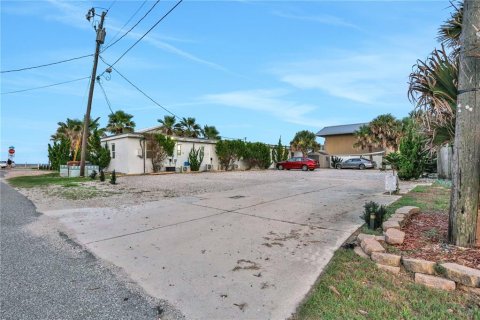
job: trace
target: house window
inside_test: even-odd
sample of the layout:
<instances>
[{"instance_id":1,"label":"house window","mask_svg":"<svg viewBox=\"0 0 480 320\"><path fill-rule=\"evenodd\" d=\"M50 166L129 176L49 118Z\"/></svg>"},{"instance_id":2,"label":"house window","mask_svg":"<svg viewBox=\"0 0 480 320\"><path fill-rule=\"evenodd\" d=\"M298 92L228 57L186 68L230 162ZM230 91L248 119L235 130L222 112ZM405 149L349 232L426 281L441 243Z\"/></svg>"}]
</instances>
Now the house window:
<instances>
[{"instance_id":1,"label":"house window","mask_svg":"<svg viewBox=\"0 0 480 320\"><path fill-rule=\"evenodd\" d=\"M114 159L115 159L115 145L113 142L111 145L111 158Z\"/></svg>"},{"instance_id":2,"label":"house window","mask_svg":"<svg viewBox=\"0 0 480 320\"><path fill-rule=\"evenodd\" d=\"M181 144L177 144L177 155L181 155Z\"/></svg>"}]
</instances>

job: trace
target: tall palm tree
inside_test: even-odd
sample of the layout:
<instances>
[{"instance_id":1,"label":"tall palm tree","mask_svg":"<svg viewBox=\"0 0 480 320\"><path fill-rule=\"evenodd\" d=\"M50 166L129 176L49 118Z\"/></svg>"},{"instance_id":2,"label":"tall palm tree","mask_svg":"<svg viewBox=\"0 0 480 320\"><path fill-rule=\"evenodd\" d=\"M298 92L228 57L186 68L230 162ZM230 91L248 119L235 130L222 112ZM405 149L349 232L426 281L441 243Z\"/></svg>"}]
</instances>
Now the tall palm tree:
<instances>
[{"instance_id":1,"label":"tall palm tree","mask_svg":"<svg viewBox=\"0 0 480 320\"><path fill-rule=\"evenodd\" d=\"M175 132L180 136L188 137L197 138L201 135L201 129L200 125L196 123L196 119L192 117L188 117L188 118L183 117L179 123L175 124Z\"/></svg>"},{"instance_id":2,"label":"tall palm tree","mask_svg":"<svg viewBox=\"0 0 480 320\"><path fill-rule=\"evenodd\" d=\"M82 138L83 126L83 122L78 119L73 119L67 118L66 122L58 122L58 127L55 133L51 136L51 140L55 141L59 141L66 138L70 143L70 151L73 156L73 160L75 161L77 152L80 146Z\"/></svg>"},{"instance_id":3,"label":"tall palm tree","mask_svg":"<svg viewBox=\"0 0 480 320\"><path fill-rule=\"evenodd\" d=\"M207 139L219 140L220 138L219 132L216 128L215 126L211 126L205 125L202 132L203 136Z\"/></svg>"},{"instance_id":4,"label":"tall palm tree","mask_svg":"<svg viewBox=\"0 0 480 320\"><path fill-rule=\"evenodd\" d=\"M354 132L354 135L356 139L356 141L353 146L353 147L358 149L367 150L367 148L370 155L370 160L373 160L373 156L371 154L373 151L373 147L378 145L378 142L376 138L373 134L371 130L369 125L362 125L358 130Z\"/></svg>"},{"instance_id":5,"label":"tall palm tree","mask_svg":"<svg viewBox=\"0 0 480 320\"><path fill-rule=\"evenodd\" d=\"M443 44L453 49L453 54L458 54L459 52L458 48L460 47L460 38L462 29L463 15L463 11L464 5L462 1L455 3L451 3L454 10L450 17L444 24L439 27L437 39Z\"/></svg>"},{"instance_id":6,"label":"tall palm tree","mask_svg":"<svg viewBox=\"0 0 480 320\"><path fill-rule=\"evenodd\" d=\"M369 123L369 127L378 145L384 149L391 148L395 151L399 150L398 149L399 141L402 133L401 130L402 126L400 121L396 119L393 115L389 114L384 114L379 116L374 119Z\"/></svg>"},{"instance_id":7,"label":"tall palm tree","mask_svg":"<svg viewBox=\"0 0 480 320\"><path fill-rule=\"evenodd\" d=\"M290 144L293 151L301 151L303 156L307 156L309 152L314 152L320 150L320 144L316 140L316 136L314 133L307 130L303 130L298 132L297 132Z\"/></svg>"},{"instance_id":8,"label":"tall palm tree","mask_svg":"<svg viewBox=\"0 0 480 320\"><path fill-rule=\"evenodd\" d=\"M409 77L409 88L408 92L409 98L415 105L417 118L422 125L423 130L429 139L429 145L432 149L448 143L453 142L455 131L455 121L458 79L458 57L449 56L442 45L442 50L435 50L426 61L418 61Z\"/></svg>"},{"instance_id":9,"label":"tall palm tree","mask_svg":"<svg viewBox=\"0 0 480 320\"><path fill-rule=\"evenodd\" d=\"M119 110L114 113L109 115L109 120L106 129L109 133L116 134L128 133L133 132L136 124L132 121L133 115L126 113L121 110Z\"/></svg>"},{"instance_id":10,"label":"tall palm tree","mask_svg":"<svg viewBox=\"0 0 480 320\"><path fill-rule=\"evenodd\" d=\"M166 135L173 135L174 131L174 127L176 123L176 118L175 116L171 116L165 115L163 119L158 119L158 122L162 124L162 125L160 128L162 133Z\"/></svg>"}]
</instances>

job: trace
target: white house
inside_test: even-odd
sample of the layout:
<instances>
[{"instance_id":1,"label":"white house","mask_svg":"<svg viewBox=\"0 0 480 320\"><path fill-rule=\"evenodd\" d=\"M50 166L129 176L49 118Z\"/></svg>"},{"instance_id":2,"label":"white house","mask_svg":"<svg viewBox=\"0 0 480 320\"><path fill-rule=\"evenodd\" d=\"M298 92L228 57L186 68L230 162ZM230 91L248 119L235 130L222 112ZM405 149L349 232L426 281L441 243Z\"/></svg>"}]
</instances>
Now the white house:
<instances>
[{"instance_id":1,"label":"white house","mask_svg":"<svg viewBox=\"0 0 480 320\"><path fill-rule=\"evenodd\" d=\"M149 152L143 133L158 132L160 126L140 130L134 133L128 133L110 136L105 137L101 139L102 145L107 144L111 154L111 160L107 170L127 174L140 174L153 172L153 166L151 160L148 156ZM220 170L220 165L215 150L217 140L212 140L197 138L192 138L172 136L175 142L174 156L164 161L162 168L163 171L167 167L175 167L175 171L179 172L184 170L188 170L188 155L194 145L196 149L204 148L204 158L201 166L200 171ZM235 165L240 169L245 169L245 165L242 161L238 161Z\"/></svg>"}]
</instances>

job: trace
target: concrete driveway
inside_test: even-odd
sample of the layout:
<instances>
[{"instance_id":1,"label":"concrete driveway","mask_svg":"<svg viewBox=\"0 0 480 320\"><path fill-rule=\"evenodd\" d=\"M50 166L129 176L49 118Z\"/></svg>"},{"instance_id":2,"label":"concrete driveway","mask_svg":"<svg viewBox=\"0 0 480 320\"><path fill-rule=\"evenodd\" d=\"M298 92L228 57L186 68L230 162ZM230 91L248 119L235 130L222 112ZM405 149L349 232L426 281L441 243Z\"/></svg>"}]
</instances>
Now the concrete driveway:
<instances>
[{"instance_id":1,"label":"concrete driveway","mask_svg":"<svg viewBox=\"0 0 480 320\"><path fill-rule=\"evenodd\" d=\"M91 208L45 211L47 215L57 217L63 224L70 235L96 255L120 267L150 295L167 301L177 308L189 319L286 319L294 312L336 250L362 223L360 216L364 202L372 200L385 204L395 201L398 197L383 195L384 174L377 171L331 170L320 170L312 172L290 171L267 171L259 173L206 173L189 176L193 179L227 179L234 183L237 178L241 187L190 196L165 198L136 205L117 206L113 208ZM161 185L163 176L147 176L142 179L156 179ZM188 175L181 176L188 181Z\"/></svg>"}]
</instances>

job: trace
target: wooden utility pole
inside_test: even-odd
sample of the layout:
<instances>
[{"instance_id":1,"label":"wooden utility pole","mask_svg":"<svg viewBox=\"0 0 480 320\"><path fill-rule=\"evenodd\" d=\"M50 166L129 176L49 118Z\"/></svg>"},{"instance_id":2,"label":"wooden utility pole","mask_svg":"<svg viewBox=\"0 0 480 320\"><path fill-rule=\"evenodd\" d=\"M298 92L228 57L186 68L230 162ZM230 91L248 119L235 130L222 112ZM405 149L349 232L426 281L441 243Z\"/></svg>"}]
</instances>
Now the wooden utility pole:
<instances>
[{"instance_id":1,"label":"wooden utility pole","mask_svg":"<svg viewBox=\"0 0 480 320\"><path fill-rule=\"evenodd\" d=\"M81 151L80 172L80 176L83 177L85 176L85 165L87 150L87 145L89 133L90 115L93 97L95 82L99 54L100 52L100 47L104 42L106 33L103 27L104 20L107 13L106 11L103 11L101 15L100 22L96 30L97 31L96 38L96 49L94 57L94 61L90 83L89 95L88 100L86 114L85 114L83 131L82 140ZM92 15L95 15L94 10ZM87 17L88 20L88 14Z\"/></svg>"},{"instance_id":2,"label":"wooden utility pole","mask_svg":"<svg viewBox=\"0 0 480 320\"><path fill-rule=\"evenodd\" d=\"M480 226L478 222L480 194L480 0L465 0L464 5L461 40L461 49L459 59L459 75L456 122L455 140L453 150L452 172L453 176L449 220L448 238L451 243L463 247L471 247L480 244Z\"/></svg>"}]
</instances>

